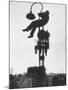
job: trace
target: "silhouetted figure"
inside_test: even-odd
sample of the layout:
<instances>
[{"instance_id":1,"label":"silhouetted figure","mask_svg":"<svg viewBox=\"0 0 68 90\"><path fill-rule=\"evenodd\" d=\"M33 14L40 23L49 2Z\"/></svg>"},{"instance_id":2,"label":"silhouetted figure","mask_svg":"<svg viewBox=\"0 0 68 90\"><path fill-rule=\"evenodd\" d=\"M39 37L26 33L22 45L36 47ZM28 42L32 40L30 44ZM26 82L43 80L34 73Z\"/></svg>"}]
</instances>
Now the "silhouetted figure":
<instances>
[{"instance_id":1,"label":"silhouetted figure","mask_svg":"<svg viewBox=\"0 0 68 90\"><path fill-rule=\"evenodd\" d=\"M41 19L36 20L31 23L26 29L22 30L23 31L27 31L31 30L30 36L28 38L34 37L33 36L33 35L37 27L42 27L48 23L49 19L49 11L47 10L46 12L38 13L39 17L41 17Z\"/></svg>"}]
</instances>

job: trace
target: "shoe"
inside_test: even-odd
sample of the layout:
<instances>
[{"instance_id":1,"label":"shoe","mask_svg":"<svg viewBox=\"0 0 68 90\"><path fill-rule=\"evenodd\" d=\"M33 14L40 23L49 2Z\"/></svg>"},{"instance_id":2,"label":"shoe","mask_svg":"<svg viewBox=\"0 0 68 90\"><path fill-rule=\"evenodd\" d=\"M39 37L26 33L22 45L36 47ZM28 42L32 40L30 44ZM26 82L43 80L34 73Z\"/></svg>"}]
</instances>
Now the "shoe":
<instances>
[{"instance_id":1,"label":"shoe","mask_svg":"<svg viewBox=\"0 0 68 90\"><path fill-rule=\"evenodd\" d=\"M24 31L28 31L28 29L23 29L25 30L21 30Z\"/></svg>"},{"instance_id":2,"label":"shoe","mask_svg":"<svg viewBox=\"0 0 68 90\"><path fill-rule=\"evenodd\" d=\"M28 38L32 38L34 36L30 35L32 36L28 36Z\"/></svg>"}]
</instances>

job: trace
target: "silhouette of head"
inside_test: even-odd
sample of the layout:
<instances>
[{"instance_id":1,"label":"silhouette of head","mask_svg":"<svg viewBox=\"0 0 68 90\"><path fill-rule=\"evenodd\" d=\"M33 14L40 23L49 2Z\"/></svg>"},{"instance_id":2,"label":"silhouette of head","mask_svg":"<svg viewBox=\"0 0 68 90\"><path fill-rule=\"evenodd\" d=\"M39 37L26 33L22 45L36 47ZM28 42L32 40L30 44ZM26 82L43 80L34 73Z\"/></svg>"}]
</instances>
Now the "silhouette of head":
<instances>
[{"instance_id":1,"label":"silhouette of head","mask_svg":"<svg viewBox=\"0 0 68 90\"><path fill-rule=\"evenodd\" d=\"M49 15L49 11L47 9L45 13L47 15Z\"/></svg>"},{"instance_id":2,"label":"silhouette of head","mask_svg":"<svg viewBox=\"0 0 68 90\"><path fill-rule=\"evenodd\" d=\"M47 9L46 12L44 12L38 13L39 16L43 18L44 18L44 17L49 15L49 11Z\"/></svg>"}]
</instances>

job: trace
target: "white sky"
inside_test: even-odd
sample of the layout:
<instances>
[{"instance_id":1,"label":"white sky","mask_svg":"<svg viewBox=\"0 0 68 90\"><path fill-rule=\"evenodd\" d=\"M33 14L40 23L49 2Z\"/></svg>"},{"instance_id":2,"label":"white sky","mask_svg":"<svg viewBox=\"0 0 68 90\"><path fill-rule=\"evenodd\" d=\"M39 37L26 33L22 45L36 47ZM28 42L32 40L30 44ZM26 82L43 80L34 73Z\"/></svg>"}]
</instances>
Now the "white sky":
<instances>
[{"instance_id":1,"label":"white sky","mask_svg":"<svg viewBox=\"0 0 68 90\"><path fill-rule=\"evenodd\" d=\"M39 65L38 54L34 54L34 47L36 43L37 35L38 30L37 29L34 35L34 38L28 39L27 37L29 36L30 32L22 32L22 29L24 29L32 22L26 18L26 14L29 13L30 9L30 7L32 4L33 3L19 2L10 2L10 69L13 68L13 72L16 73L22 73L26 72L28 67L33 66L37 66ZM48 23L45 27L45 30L48 30L50 33L50 49L48 50L48 54L45 58L45 62L46 72L49 73L65 73L65 7L64 5L52 4L43 4L43 11L49 10L50 14L50 19ZM39 18L37 14L40 11L41 7L38 3L37 5L34 5L32 11L33 9L33 13L36 15L36 19L38 19Z\"/></svg>"}]
</instances>

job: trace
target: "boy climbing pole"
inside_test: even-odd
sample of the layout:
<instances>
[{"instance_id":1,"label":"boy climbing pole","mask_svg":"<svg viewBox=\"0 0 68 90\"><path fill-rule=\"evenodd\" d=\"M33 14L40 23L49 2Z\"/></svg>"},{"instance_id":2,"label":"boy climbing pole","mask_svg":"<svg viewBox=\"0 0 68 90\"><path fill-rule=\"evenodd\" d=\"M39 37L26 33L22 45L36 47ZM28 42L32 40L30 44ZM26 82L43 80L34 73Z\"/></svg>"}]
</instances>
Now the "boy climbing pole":
<instances>
[{"instance_id":1,"label":"boy climbing pole","mask_svg":"<svg viewBox=\"0 0 68 90\"><path fill-rule=\"evenodd\" d=\"M37 27L42 27L48 23L49 19L49 11L48 10L45 12L38 13L39 17L40 17L42 18L31 22L31 24L25 29L21 31L31 31L30 34L31 35L27 37L29 38L33 37L35 31Z\"/></svg>"}]
</instances>

